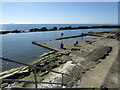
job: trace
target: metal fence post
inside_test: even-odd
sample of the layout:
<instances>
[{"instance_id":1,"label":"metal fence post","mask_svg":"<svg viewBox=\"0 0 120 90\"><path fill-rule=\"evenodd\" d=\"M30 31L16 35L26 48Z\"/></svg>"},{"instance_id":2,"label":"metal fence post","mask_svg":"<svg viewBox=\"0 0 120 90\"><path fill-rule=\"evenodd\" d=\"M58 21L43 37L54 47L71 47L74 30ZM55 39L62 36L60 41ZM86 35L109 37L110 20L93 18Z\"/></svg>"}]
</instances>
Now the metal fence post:
<instances>
[{"instance_id":1,"label":"metal fence post","mask_svg":"<svg viewBox=\"0 0 120 90\"><path fill-rule=\"evenodd\" d=\"M37 90L37 81L36 70L36 65L34 65L34 71L35 83L35 87Z\"/></svg>"},{"instance_id":2,"label":"metal fence post","mask_svg":"<svg viewBox=\"0 0 120 90\"><path fill-rule=\"evenodd\" d=\"M63 72L62 75L62 88L64 85L63 76Z\"/></svg>"}]
</instances>

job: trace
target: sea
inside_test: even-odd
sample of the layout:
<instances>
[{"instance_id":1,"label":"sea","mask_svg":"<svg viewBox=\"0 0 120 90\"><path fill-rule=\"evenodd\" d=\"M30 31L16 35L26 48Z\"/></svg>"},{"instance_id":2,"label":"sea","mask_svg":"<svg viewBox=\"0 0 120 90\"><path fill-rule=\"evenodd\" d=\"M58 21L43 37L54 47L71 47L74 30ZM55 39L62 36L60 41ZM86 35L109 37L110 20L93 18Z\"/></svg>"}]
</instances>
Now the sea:
<instances>
[{"instance_id":1,"label":"sea","mask_svg":"<svg viewBox=\"0 0 120 90\"><path fill-rule=\"evenodd\" d=\"M78 35L82 33L93 32L97 32L108 31L119 30L117 29L105 29L99 28L101 29L80 29L72 30L50 31L38 32L20 33L12 33L1 35L0 36L0 41L1 45L0 50L0 56L6 58L25 63L27 63L27 64L37 60L41 58L41 55L50 51L50 50L44 48L36 45L32 44L33 41L37 41L39 42L46 43L48 45L55 47L60 48L60 46L61 40L55 40L56 38L60 38L62 32L64 33L63 37L69 36ZM108 25L112 25L110 24L2 24L4 25L0 25L0 30L6 31L15 30L28 30L34 28L40 28L45 27L49 29L55 27L65 27L70 26L74 27L81 26L93 26ZM21 66L21 65L9 62L2 60L0 60L0 67L1 71L4 71ZM81 37L68 39L62 41L65 45L69 44L73 44L74 42L79 41L79 42L85 40L91 39L93 38L97 38L94 36L86 36L82 38Z\"/></svg>"}]
</instances>

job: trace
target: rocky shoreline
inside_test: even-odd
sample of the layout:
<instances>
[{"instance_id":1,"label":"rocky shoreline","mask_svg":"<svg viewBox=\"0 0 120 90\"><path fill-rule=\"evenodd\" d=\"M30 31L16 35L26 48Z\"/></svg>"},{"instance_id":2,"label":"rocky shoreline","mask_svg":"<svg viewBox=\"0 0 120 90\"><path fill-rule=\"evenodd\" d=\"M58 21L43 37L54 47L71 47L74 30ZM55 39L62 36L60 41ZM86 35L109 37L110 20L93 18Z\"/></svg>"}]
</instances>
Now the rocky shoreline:
<instances>
[{"instance_id":1,"label":"rocky shoreline","mask_svg":"<svg viewBox=\"0 0 120 90\"><path fill-rule=\"evenodd\" d=\"M62 27L58 28L59 27L54 27L50 29L48 29L45 27L39 28L41 29L37 28L29 29L28 31L24 31L23 29L23 31L19 30L5 31L0 31L0 34L4 34L13 33L22 33L35 32L49 31L56 31L65 30L69 30L82 29L96 29L100 28L107 29L120 29L120 26L116 25L102 25L104 26L100 25L102 26L82 26L74 27L70 26L66 27Z\"/></svg>"},{"instance_id":2,"label":"rocky shoreline","mask_svg":"<svg viewBox=\"0 0 120 90\"><path fill-rule=\"evenodd\" d=\"M44 57L39 60L32 63L31 64L31 65L35 65L44 69L50 70L49 71L36 69L37 75L37 79L38 81L49 82L61 82L61 76L55 73L51 72L50 71L52 70L71 75L70 76L64 76L64 83L66 88L78 87L80 86L82 82L81 79L84 78L84 74L87 72L89 72L95 68L102 62L104 62L105 59L106 61L106 57L109 57L114 50L114 49L118 44L119 39L120 41L120 31L112 31L108 32L91 32L90 31L91 35L101 36L95 39L92 39L85 41L80 42L76 45L73 44L69 45L65 45L65 50L60 52L51 52L47 54L41 55ZM22 66L22 67L0 74L1 76L0 78L3 79L14 79L34 81L34 73L33 69L27 66ZM2 86L3 90L7 87L22 87L31 88L35 88L35 85L33 84L28 83L6 82L2 82ZM63 86L59 85L38 84L38 88L63 88L61 87ZM114 56L113 58L115 58Z\"/></svg>"}]
</instances>

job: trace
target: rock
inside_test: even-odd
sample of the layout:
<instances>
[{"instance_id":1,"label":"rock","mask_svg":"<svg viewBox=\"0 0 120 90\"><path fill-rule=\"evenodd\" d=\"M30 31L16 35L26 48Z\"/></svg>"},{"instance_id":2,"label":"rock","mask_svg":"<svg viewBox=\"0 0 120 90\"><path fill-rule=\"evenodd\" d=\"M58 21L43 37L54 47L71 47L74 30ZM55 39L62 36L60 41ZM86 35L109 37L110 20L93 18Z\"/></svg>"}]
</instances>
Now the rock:
<instances>
[{"instance_id":1,"label":"rock","mask_svg":"<svg viewBox=\"0 0 120 90\"><path fill-rule=\"evenodd\" d=\"M45 63L40 63L40 67L41 67L45 66Z\"/></svg>"},{"instance_id":2,"label":"rock","mask_svg":"<svg viewBox=\"0 0 120 90\"><path fill-rule=\"evenodd\" d=\"M0 86L3 88L7 87L8 85L8 83L4 83Z\"/></svg>"},{"instance_id":3,"label":"rock","mask_svg":"<svg viewBox=\"0 0 120 90\"><path fill-rule=\"evenodd\" d=\"M61 60L67 61L71 59L70 56L64 55L61 57Z\"/></svg>"},{"instance_id":4,"label":"rock","mask_svg":"<svg viewBox=\"0 0 120 90\"><path fill-rule=\"evenodd\" d=\"M37 77L37 81L40 82L44 80L44 78L42 77Z\"/></svg>"},{"instance_id":5,"label":"rock","mask_svg":"<svg viewBox=\"0 0 120 90\"><path fill-rule=\"evenodd\" d=\"M41 57L42 57L55 53L55 51L50 51L50 52L42 54Z\"/></svg>"},{"instance_id":6,"label":"rock","mask_svg":"<svg viewBox=\"0 0 120 90\"><path fill-rule=\"evenodd\" d=\"M10 78L12 77L20 71L19 69L18 71L16 71L12 73L5 75L1 77L0 76L1 79Z\"/></svg>"},{"instance_id":7,"label":"rock","mask_svg":"<svg viewBox=\"0 0 120 90\"><path fill-rule=\"evenodd\" d=\"M70 76L64 76L64 83L67 87L71 87L76 84L77 84L77 81L81 79L82 71L80 66L77 65L68 70L68 72Z\"/></svg>"},{"instance_id":8,"label":"rock","mask_svg":"<svg viewBox=\"0 0 120 90\"><path fill-rule=\"evenodd\" d=\"M3 76L2 78L7 79L18 79L19 78L28 76L30 73L30 71L29 73L27 69L26 71L21 71L12 73L7 75L6 77L6 74L4 78Z\"/></svg>"},{"instance_id":9,"label":"rock","mask_svg":"<svg viewBox=\"0 0 120 90\"><path fill-rule=\"evenodd\" d=\"M119 42L120 40L120 32L117 32L115 35L116 38Z\"/></svg>"},{"instance_id":10,"label":"rock","mask_svg":"<svg viewBox=\"0 0 120 90\"><path fill-rule=\"evenodd\" d=\"M59 52L63 55L69 55L70 53L70 51L68 50L64 50L66 51Z\"/></svg>"},{"instance_id":11,"label":"rock","mask_svg":"<svg viewBox=\"0 0 120 90\"><path fill-rule=\"evenodd\" d=\"M46 66L42 68L44 69L41 71L47 71L45 70L50 71L52 70L52 67L49 65Z\"/></svg>"},{"instance_id":12,"label":"rock","mask_svg":"<svg viewBox=\"0 0 120 90\"><path fill-rule=\"evenodd\" d=\"M74 54L73 53L72 58L73 63L78 64L76 63L80 63L86 59L83 57L78 56Z\"/></svg>"},{"instance_id":13,"label":"rock","mask_svg":"<svg viewBox=\"0 0 120 90\"><path fill-rule=\"evenodd\" d=\"M90 54L87 58L88 58L88 60L96 62L99 60L97 59L104 59L108 54L111 50L111 47L105 46L100 46L102 47L97 48L92 52Z\"/></svg>"},{"instance_id":14,"label":"rock","mask_svg":"<svg viewBox=\"0 0 120 90\"><path fill-rule=\"evenodd\" d=\"M25 69L27 70L22 70L18 72L18 74L27 73L29 73L29 69Z\"/></svg>"},{"instance_id":15,"label":"rock","mask_svg":"<svg viewBox=\"0 0 120 90\"><path fill-rule=\"evenodd\" d=\"M21 69L22 71L28 69L28 66L25 67Z\"/></svg>"},{"instance_id":16,"label":"rock","mask_svg":"<svg viewBox=\"0 0 120 90\"><path fill-rule=\"evenodd\" d=\"M114 39L117 38L113 35L110 35L105 37L108 38Z\"/></svg>"},{"instance_id":17,"label":"rock","mask_svg":"<svg viewBox=\"0 0 120 90\"><path fill-rule=\"evenodd\" d=\"M18 83L20 82L16 82L12 84L12 87L23 87L25 83L24 82Z\"/></svg>"},{"instance_id":18,"label":"rock","mask_svg":"<svg viewBox=\"0 0 120 90\"><path fill-rule=\"evenodd\" d=\"M98 40L102 40L103 38L104 37L99 37Z\"/></svg>"},{"instance_id":19,"label":"rock","mask_svg":"<svg viewBox=\"0 0 120 90\"><path fill-rule=\"evenodd\" d=\"M87 40L86 40L85 42L91 42Z\"/></svg>"},{"instance_id":20,"label":"rock","mask_svg":"<svg viewBox=\"0 0 120 90\"><path fill-rule=\"evenodd\" d=\"M117 33L107 36L107 38L116 39L119 41L120 39L120 32L115 32Z\"/></svg>"},{"instance_id":21,"label":"rock","mask_svg":"<svg viewBox=\"0 0 120 90\"><path fill-rule=\"evenodd\" d=\"M89 40L85 41L87 44L94 44L92 43L97 41L87 41Z\"/></svg>"},{"instance_id":22,"label":"rock","mask_svg":"<svg viewBox=\"0 0 120 90\"><path fill-rule=\"evenodd\" d=\"M73 51L80 51L80 48L78 47L74 47L70 50Z\"/></svg>"}]
</instances>

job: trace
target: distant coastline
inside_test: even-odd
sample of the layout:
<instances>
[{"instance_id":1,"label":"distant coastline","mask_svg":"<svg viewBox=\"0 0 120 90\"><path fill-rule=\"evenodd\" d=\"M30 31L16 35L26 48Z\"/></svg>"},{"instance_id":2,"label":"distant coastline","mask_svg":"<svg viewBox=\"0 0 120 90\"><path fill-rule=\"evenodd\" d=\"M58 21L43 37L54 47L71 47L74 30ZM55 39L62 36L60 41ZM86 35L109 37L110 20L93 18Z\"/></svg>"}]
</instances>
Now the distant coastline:
<instances>
[{"instance_id":1,"label":"distant coastline","mask_svg":"<svg viewBox=\"0 0 120 90\"><path fill-rule=\"evenodd\" d=\"M58 28L59 27L54 27L50 29L49 29L45 27L39 28L41 29L37 28L33 28L28 30L29 31L21 30L23 31L19 30L5 31L0 31L0 34L4 34L13 33L22 33L35 32L49 31L54 31L65 30L69 30L82 29L96 29L100 28L109 29L120 29L120 26L112 25L102 25L100 26L82 26L74 27L70 26L66 27L62 27Z\"/></svg>"}]
</instances>

